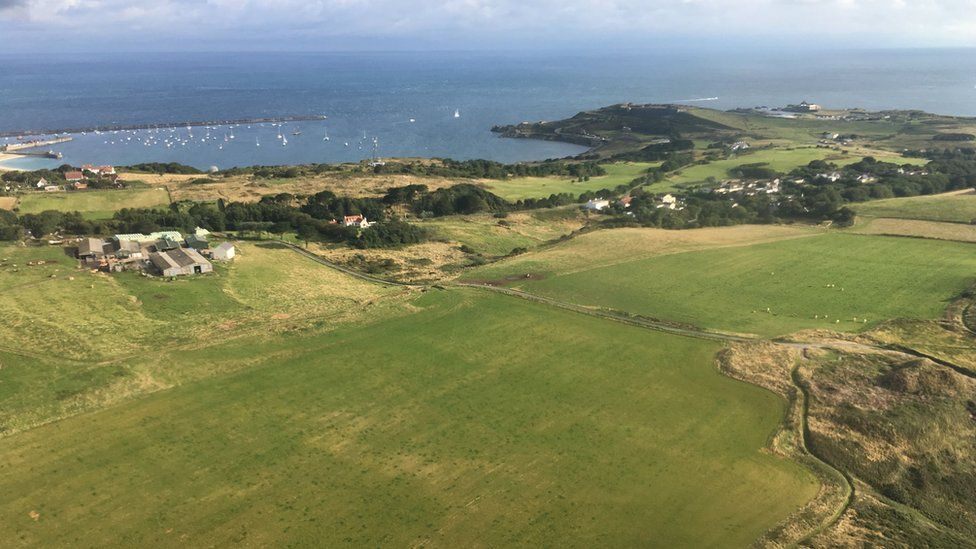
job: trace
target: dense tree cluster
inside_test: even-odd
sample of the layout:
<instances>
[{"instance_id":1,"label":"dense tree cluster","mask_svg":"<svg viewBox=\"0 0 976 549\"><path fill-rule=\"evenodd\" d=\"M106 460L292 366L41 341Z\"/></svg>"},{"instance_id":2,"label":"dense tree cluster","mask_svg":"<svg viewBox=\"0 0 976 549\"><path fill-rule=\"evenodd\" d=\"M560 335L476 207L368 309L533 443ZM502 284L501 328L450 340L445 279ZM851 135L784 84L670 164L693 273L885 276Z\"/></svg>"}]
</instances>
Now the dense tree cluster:
<instances>
[{"instance_id":1,"label":"dense tree cluster","mask_svg":"<svg viewBox=\"0 0 976 549\"><path fill-rule=\"evenodd\" d=\"M612 157L614 160L643 161L651 162L664 160L674 157L673 153L691 151L695 146L693 141L685 139L671 139L666 142L656 143L648 145L638 150L617 154Z\"/></svg>"},{"instance_id":2,"label":"dense tree cluster","mask_svg":"<svg viewBox=\"0 0 976 549\"><path fill-rule=\"evenodd\" d=\"M158 162L151 162L149 163L142 163L121 167L124 171L157 174L200 174L204 172L196 168L175 162L164 163Z\"/></svg>"},{"instance_id":3,"label":"dense tree cluster","mask_svg":"<svg viewBox=\"0 0 976 549\"><path fill-rule=\"evenodd\" d=\"M594 176L605 175L606 171L601 165L595 162L567 162L559 160L552 160L529 164L527 163L507 164L486 160L467 160L461 161L446 159L438 159L434 161L394 162L373 166L372 171L378 174L402 174L426 176L497 179L516 177L568 176L575 178L585 178Z\"/></svg>"},{"instance_id":4,"label":"dense tree cluster","mask_svg":"<svg viewBox=\"0 0 976 549\"><path fill-rule=\"evenodd\" d=\"M636 222L644 225L668 228L685 228L753 223L767 223L791 220L834 221L840 224L850 224L855 216L850 204L875 199L934 194L976 186L976 156L963 153L941 154L939 159L928 163L925 167L884 162L868 157L842 168L825 161L814 161L787 174L780 174L760 164L749 164L733 169L731 175L746 179L781 179L780 192L771 194L747 189L729 193L717 193L710 189L696 189L684 195L683 209L672 210L661 207L657 196L641 191L634 191L629 211ZM611 208L610 213L621 213L623 208Z\"/></svg>"}]
</instances>

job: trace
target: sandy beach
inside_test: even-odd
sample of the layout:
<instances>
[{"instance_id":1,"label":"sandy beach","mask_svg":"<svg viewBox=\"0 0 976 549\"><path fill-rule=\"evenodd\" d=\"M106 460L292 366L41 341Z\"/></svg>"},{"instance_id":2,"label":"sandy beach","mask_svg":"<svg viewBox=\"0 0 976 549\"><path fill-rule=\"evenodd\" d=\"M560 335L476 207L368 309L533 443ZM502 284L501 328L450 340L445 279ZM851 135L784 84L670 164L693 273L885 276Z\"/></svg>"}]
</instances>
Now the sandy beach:
<instances>
[{"instance_id":1,"label":"sandy beach","mask_svg":"<svg viewBox=\"0 0 976 549\"><path fill-rule=\"evenodd\" d=\"M22 157L18 155L4 153L0 153L0 171L17 171L20 169L5 165L5 162Z\"/></svg>"}]
</instances>

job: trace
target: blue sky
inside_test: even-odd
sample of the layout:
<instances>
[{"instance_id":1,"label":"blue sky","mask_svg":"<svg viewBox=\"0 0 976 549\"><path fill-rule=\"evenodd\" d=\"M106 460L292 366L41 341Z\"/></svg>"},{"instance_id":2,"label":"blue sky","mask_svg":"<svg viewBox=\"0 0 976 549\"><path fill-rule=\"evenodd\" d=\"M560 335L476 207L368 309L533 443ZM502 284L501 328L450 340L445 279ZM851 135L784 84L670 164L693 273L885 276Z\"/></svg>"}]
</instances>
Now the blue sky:
<instances>
[{"instance_id":1,"label":"blue sky","mask_svg":"<svg viewBox=\"0 0 976 549\"><path fill-rule=\"evenodd\" d=\"M678 42L684 46L716 46L797 48L816 47L976 47L976 0L399 0L0 0L0 47L7 51L284 50L507 49L576 47L585 49L654 47Z\"/></svg>"}]
</instances>

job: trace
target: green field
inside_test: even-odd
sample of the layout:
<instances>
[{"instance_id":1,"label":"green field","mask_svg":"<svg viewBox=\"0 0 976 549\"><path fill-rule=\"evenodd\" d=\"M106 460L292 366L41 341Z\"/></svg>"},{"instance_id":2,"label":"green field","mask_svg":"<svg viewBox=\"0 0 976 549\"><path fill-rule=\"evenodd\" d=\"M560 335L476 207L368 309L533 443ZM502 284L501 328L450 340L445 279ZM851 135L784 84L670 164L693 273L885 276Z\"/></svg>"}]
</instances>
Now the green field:
<instances>
[{"instance_id":1,"label":"green field","mask_svg":"<svg viewBox=\"0 0 976 549\"><path fill-rule=\"evenodd\" d=\"M45 210L74 211L82 212L87 219L104 219L111 218L115 211L124 208L151 208L169 205L169 199L166 190L161 188L140 188L136 189L112 190L93 190L45 193L37 192L22 195L18 204L19 213L38 213Z\"/></svg>"},{"instance_id":2,"label":"green field","mask_svg":"<svg viewBox=\"0 0 976 549\"><path fill-rule=\"evenodd\" d=\"M798 167L805 165L814 160L827 160L842 165L859 161L860 157L842 154L828 149L812 148L780 149L767 149L739 155L732 158L686 167L664 181L655 184L649 187L656 191L674 190L693 183L704 183L710 176L720 181L730 177L728 171L744 164L762 163L779 172L786 173Z\"/></svg>"},{"instance_id":3,"label":"green field","mask_svg":"<svg viewBox=\"0 0 976 549\"><path fill-rule=\"evenodd\" d=\"M547 197L553 194L567 193L577 195L589 191L601 190L605 188L612 189L619 185L628 183L640 176L650 168L660 165L660 163L627 162L602 165L607 171L607 175L591 177L589 181L580 182L564 177L525 177L486 182L487 189L493 193L512 201L522 199Z\"/></svg>"},{"instance_id":4,"label":"green field","mask_svg":"<svg viewBox=\"0 0 976 549\"><path fill-rule=\"evenodd\" d=\"M746 546L817 493L817 482L800 467L760 451L783 414L783 402L769 392L721 376L712 363L717 344L651 332L479 291L432 291L414 302L417 312L325 331L311 330L276 336L265 333L210 346L153 350L155 368L182 368L186 360L223 373L0 439L0 535L7 545L211 545L215 544L360 546L581 545ZM31 377L39 362L0 355L5 362L0 374L0 397L18 399L8 382ZM102 365L110 377L128 365Z\"/></svg>"},{"instance_id":5,"label":"green field","mask_svg":"<svg viewBox=\"0 0 976 549\"><path fill-rule=\"evenodd\" d=\"M900 218L969 223L976 218L976 194L971 189L943 194L879 200L852 205L859 215L878 217Z\"/></svg>"},{"instance_id":6,"label":"green field","mask_svg":"<svg viewBox=\"0 0 976 549\"><path fill-rule=\"evenodd\" d=\"M470 279L494 280L540 295L586 305L606 307L721 330L773 336L810 328L860 330L892 317L935 318L941 314L947 301L976 281L976 249L971 244L833 233L766 243L692 251L661 249L661 256L630 255L627 246L614 246L613 231L603 231L551 248L472 272ZM586 250L609 247L618 256L593 264ZM647 231L650 240L667 231Z\"/></svg>"}]
</instances>

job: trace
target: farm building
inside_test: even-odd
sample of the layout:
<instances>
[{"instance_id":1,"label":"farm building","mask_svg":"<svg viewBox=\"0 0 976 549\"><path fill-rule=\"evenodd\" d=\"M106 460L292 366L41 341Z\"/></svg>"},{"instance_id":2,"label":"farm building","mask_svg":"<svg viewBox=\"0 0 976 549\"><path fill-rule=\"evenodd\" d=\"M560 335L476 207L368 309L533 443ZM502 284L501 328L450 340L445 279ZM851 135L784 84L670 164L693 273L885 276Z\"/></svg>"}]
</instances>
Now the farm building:
<instances>
[{"instance_id":1,"label":"farm building","mask_svg":"<svg viewBox=\"0 0 976 549\"><path fill-rule=\"evenodd\" d=\"M587 202L584 206L585 209L595 211L600 211L606 208L610 205L609 201L605 199L592 199Z\"/></svg>"},{"instance_id":2,"label":"farm building","mask_svg":"<svg viewBox=\"0 0 976 549\"><path fill-rule=\"evenodd\" d=\"M225 242L213 248L212 253L213 259L218 260L227 261L232 259L236 256L236 251L234 245L228 242Z\"/></svg>"},{"instance_id":3,"label":"farm building","mask_svg":"<svg viewBox=\"0 0 976 549\"><path fill-rule=\"evenodd\" d=\"M77 254L78 258L84 260L98 260L105 256L105 243L103 240L96 238L84 238L79 242Z\"/></svg>"},{"instance_id":4,"label":"farm building","mask_svg":"<svg viewBox=\"0 0 976 549\"><path fill-rule=\"evenodd\" d=\"M156 251L167 251L176 249L180 248L179 241L166 237L156 240L155 247Z\"/></svg>"},{"instance_id":5,"label":"farm building","mask_svg":"<svg viewBox=\"0 0 976 549\"><path fill-rule=\"evenodd\" d=\"M195 250L191 248L179 248L169 251L152 253L149 257L151 264L158 269L163 276L177 276L207 273L213 270L212 264Z\"/></svg>"},{"instance_id":6,"label":"farm building","mask_svg":"<svg viewBox=\"0 0 976 549\"><path fill-rule=\"evenodd\" d=\"M159 231L148 234L137 233L123 234L118 234L114 235L114 238L119 241L124 240L133 241L141 243L151 243L163 239L167 239L179 242L183 240L182 234L177 231Z\"/></svg>"},{"instance_id":7,"label":"farm building","mask_svg":"<svg viewBox=\"0 0 976 549\"><path fill-rule=\"evenodd\" d=\"M204 237L193 234L187 236L185 240L186 245L191 248L198 250L203 250L209 248L209 244L208 240Z\"/></svg>"}]
</instances>

